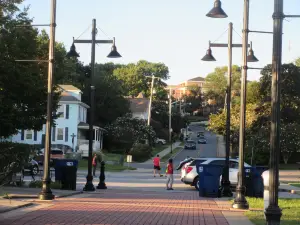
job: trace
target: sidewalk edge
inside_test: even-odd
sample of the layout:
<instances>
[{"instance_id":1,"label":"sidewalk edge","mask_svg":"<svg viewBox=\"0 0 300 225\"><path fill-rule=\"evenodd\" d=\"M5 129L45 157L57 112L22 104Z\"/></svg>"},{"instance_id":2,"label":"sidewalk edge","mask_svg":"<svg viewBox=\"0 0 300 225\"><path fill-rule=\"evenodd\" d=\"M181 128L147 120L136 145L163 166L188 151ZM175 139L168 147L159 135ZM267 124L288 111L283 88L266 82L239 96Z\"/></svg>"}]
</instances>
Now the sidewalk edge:
<instances>
[{"instance_id":1,"label":"sidewalk edge","mask_svg":"<svg viewBox=\"0 0 300 225\"><path fill-rule=\"evenodd\" d=\"M35 204L32 203L25 203L25 204L13 207L8 209L0 210L0 214L5 213L18 209L31 206Z\"/></svg>"}]
</instances>

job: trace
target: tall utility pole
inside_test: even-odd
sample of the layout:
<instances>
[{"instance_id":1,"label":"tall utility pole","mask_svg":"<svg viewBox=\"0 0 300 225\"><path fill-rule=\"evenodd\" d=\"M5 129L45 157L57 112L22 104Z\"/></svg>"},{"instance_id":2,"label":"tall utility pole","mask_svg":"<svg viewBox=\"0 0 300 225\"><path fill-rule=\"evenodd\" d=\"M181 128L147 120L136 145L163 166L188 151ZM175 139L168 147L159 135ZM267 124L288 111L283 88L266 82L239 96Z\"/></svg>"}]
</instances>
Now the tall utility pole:
<instances>
[{"instance_id":1,"label":"tall utility pole","mask_svg":"<svg viewBox=\"0 0 300 225\"><path fill-rule=\"evenodd\" d=\"M44 170L42 191L40 192L39 197L40 200L51 200L55 198L50 188L50 184L51 180L49 175L50 171L50 166L49 168L50 160L51 139L52 109L52 96L53 80L54 66L55 44L55 39L56 17L56 0L51 0L51 16L49 42L49 52L48 75L48 81L47 110L46 131L45 140L44 163Z\"/></svg>"},{"instance_id":2,"label":"tall utility pole","mask_svg":"<svg viewBox=\"0 0 300 225\"><path fill-rule=\"evenodd\" d=\"M279 225L282 212L278 205L278 196L279 174L278 167L279 163L280 149L280 88L282 56L282 35L284 14L283 11L283 0L274 0L273 29L273 45L272 68L272 76L271 99L271 122L270 145L270 157L269 180L269 186L270 190L269 201L269 206L266 208L265 213L267 225Z\"/></svg>"},{"instance_id":3,"label":"tall utility pole","mask_svg":"<svg viewBox=\"0 0 300 225\"><path fill-rule=\"evenodd\" d=\"M152 106L153 90L155 77L153 74L152 76L151 86L150 93L149 107L148 112L148 118L147 125L150 126L151 120L151 110Z\"/></svg>"},{"instance_id":4,"label":"tall utility pole","mask_svg":"<svg viewBox=\"0 0 300 225\"><path fill-rule=\"evenodd\" d=\"M249 205L245 197L245 193L244 176L245 173L244 168L244 158L245 136L245 130L246 98L247 75L248 66L247 65L248 36L249 30L249 0L244 0L244 4L243 39L242 43L243 45L243 51L242 55L243 61L242 76L241 93L240 116L240 122L239 145L239 165L238 182L236 190L236 196L234 202L232 206L233 208L244 209L248 209Z\"/></svg>"},{"instance_id":5,"label":"tall utility pole","mask_svg":"<svg viewBox=\"0 0 300 225\"><path fill-rule=\"evenodd\" d=\"M172 114L172 90L170 87L169 92L169 140L171 152L171 154L173 150L172 149L172 123L171 125L172 119L171 120Z\"/></svg>"}]
</instances>

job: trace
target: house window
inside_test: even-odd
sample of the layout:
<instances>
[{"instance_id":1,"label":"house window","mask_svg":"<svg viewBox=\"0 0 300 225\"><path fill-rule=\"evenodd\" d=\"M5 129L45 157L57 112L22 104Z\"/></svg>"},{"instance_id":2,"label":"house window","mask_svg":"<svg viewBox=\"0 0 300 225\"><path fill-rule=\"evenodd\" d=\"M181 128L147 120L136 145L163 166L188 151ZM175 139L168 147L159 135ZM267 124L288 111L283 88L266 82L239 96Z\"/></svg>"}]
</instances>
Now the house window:
<instances>
[{"instance_id":1,"label":"house window","mask_svg":"<svg viewBox=\"0 0 300 225\"><path fill-rule=\"evenodd\" d=\"M64 128L57 128L57 140L64 140Z\"/></svg>"},{"instance_id":2,"label":"house window","mask_svg":"<svg viewBox=\"0 0 300 225\"><path fill-rule=\"evenodd\" d=\"M59 118L64 118L64 105L60 105L58 108L57 113L59 116Z\"/></svg>"},{"instance_id":3,"label":"house window","mask_svg":"<svg viewBox=\"0 0 300 225\"><path fill-rule=\"evenodd\" d=\"M25 138L28 140L32 140L33 138L33 131L29 130L27 131L26 132Z\"/></svg>"}]
</instances>

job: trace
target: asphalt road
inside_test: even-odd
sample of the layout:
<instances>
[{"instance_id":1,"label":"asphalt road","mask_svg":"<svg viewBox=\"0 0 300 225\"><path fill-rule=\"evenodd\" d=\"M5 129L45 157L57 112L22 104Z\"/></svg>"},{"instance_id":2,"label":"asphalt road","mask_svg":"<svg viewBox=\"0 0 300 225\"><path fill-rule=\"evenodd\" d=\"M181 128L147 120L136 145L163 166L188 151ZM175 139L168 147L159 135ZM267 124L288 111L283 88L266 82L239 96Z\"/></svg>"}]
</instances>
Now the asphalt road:
<instances>
[{"instance_id":1,"label":"asphalt road","mask_svg":"<svg viewBox=\"0 0 300 225\"><path fill-rule=\"evenodd\" d=\"M196 150L184 150L179 153L174 159L175 166L176 165L177 165L183 160L188 157L198 158L201 157L216 157L217 155L217 147L216 136L213 134L205 130L204 128L197 125L191 125L190 128L193 132L193 134L191 137L191 139L197 142L198 140L197 133L197 132L204 131L204 134L207 141L207 144L199 144L197 143Z\"/></svg>"}]
</instances>

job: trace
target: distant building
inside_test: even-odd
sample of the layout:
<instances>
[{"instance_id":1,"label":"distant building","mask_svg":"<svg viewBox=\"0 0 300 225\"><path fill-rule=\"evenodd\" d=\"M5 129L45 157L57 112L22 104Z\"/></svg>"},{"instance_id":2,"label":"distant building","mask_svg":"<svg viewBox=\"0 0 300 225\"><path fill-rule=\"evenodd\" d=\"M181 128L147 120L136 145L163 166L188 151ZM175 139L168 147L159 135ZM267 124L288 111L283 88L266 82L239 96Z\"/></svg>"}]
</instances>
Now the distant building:
<instances>
[{"instance_id":1,"label":"distant building","mask_svg":"<svg viewBox=\"0 0 300 225\"><path fill-rule=\"evenodd\" d=\"M173 95L172 96L177 99L181 99L184 95L189 95L189 88L195 86L197 86L201 88L203 93L204 90L203 89L205 81L205 78L201 77L196 77L191 79L190 79L183 82L177 85L168 85L167 89L171 88L172 90Z\"/></svg>"}]
</instances>

